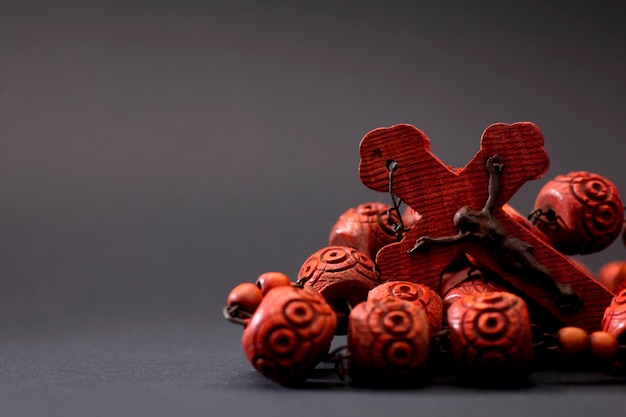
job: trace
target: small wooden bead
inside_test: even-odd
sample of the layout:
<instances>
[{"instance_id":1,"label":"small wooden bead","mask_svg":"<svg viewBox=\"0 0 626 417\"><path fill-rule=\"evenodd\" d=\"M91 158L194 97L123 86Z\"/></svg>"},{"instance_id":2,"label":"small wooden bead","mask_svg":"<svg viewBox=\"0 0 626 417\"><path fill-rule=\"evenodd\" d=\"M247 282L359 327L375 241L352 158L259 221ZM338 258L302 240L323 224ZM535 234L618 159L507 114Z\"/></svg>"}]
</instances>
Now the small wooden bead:
<instances>
[{"instance_id":1,"label":"small wooden bead","mask_svg":"<svg viewBox=\"0 0 626 417\"><path fill-rule=\"evenodd\" d=\"M617 294L622 288L626 286L626 261L614 261L606 263L598 272L597 278L601 283L605 285L608 289Z\"/></svg>"},{"instance_id":2,"label":"small wooden bead","mask_svg":"<svg viewBox=\"0 0 626 417\"><path fill-rule=\"evenodd\" d=\"M574 357L581 356L589 350L590 346L590 340L586 331L577 327L563 327L558 331L557 336L559 351L565 355Z\"/></svg>"},{"instance_id":3,"label":"small wooden bead","mask_svg":"<svg viewBox=\"0 0 626 417\"><path fill-rule=\"evenodd\" d=\"M283 273L279 272L266 272L259 276L256 282L257 287L259 287L264 295L273 288L280 286L288 286L292 284L288 276Z\"/></svg>"},{"instance_id":4,"label":"small wooden bead","mask_svg":"<svg viewBox=\"0 0 626 417\"><path fill-rule=\"evenodd\" d=\"M589 335L590 343L590 350L593 357L604 361L613 360L618 355L619 345L617 339L609 333L600 331L596 331Z\"/></svg>"},{"instance_id":5,"label":"small wooden bead","mask_svg":"<svg viewBox=\"0 0 626 417\"><path fill-rule=\"evenodd\" d=\"M527 376L534 358L534 349L529 316L524 300L508 292L493 292L481 294L468 295L456 301L447 311L447 318L450 330L450 340L452 354L461 376L482 382L511 381Z\"/></svg>"},{"instance_id":6,"label":"small wooden bead","mask_svg":"<svg viewBox=\"0 0 626 417\"><path fill-rule=\"evenodd\" d=\"M426 365L429 348L428 322L425 311L421 304L391 297L371 299L356 306L352 311L349 318L348 347L350 353L349 374L355 383L406 383L420 375Z\"/></svg>"},{"instance_id":7,"label":"small wooden bead","mask_svg":"<svg viewBox=\"0 0 626 417\"><path fill-rule=\"evenodd\" d=\"M359 205L355 208L351 208L342 214L331 230L329 238L329 246L346 246L354 248L368 255L371 259L375 259L376 254L383 246L397 241L388 213L391 206L381 203L372 202Z\"/></svg>"},{"instance_id":8,"label":"small wooden bead","mask_svg":"<svg viewBox=\"0 0 626 417\"><path fill-rule=\"evenodd\" d=\"M311 286L319 292L333 308L339 321L337 328L337 334L346 334L350 306L355 306L366 299L369 291L380 283L378 273L374 262L365 254L353 248L344 246L329 246L318 251L309 257L302 266L297 276L297 280Z\"/></svg>"},{"instance_id":9,"label":"small wooden bead","mask_svg":"<svg viewBox=\"0 0 626 417\"><path fill-rule=\"evenodd\" d=\"M369 291L368 300L380 299L392 297L419 304L425 309L427 315L429 326L429 334L434 335L440 331L442 326L443 307L443 303L438 294L429 288L423 285L404 281L389 281L379 285L373 289Z\"/></svg>"},{"instance_id":10,"label":"small wooden bead","mask_svg":"<svg viewBox=\"0 0 626 417\"><path fill-rule=\"evenodd\" d=\"M254 313L264 297L260 289L255 285L251 283L241 283L234 288L229 294L227 300L227 306L238 306L238 309L250 315Z\"/></svg>"},{"instance_id":11,"label":"small wooden bead","mask_svg":"<svg viewBox=\"0 0 626 417\"><path fill-rule=\"evenodd\" d=\"M331 308L318 293L291 286L280 286L267 293L248 325L243 332L242 345L245 354L250 363L260 372L268 378L282 384L295 384L305 379L307 375L328 352L336 328L336 318Z\"/></svg>"},{"instance_id":12,"label":"small wooden bead","mask_svg":"<svg viewBox=\"0 0 626 417\"><path fill-rule=\"evenodd\" d=\"M624 217L622 202L616 187L611 181L599 175L587 172L581 171L558 176L553 180L547 183L540 191L535 202L534 209L548 214L548 222L541 218L536 224L537 228L547 235L555 248L566 254L586 254L599 251L607 247L618 237L623 225Z\"/></svg>"}]
</instances>

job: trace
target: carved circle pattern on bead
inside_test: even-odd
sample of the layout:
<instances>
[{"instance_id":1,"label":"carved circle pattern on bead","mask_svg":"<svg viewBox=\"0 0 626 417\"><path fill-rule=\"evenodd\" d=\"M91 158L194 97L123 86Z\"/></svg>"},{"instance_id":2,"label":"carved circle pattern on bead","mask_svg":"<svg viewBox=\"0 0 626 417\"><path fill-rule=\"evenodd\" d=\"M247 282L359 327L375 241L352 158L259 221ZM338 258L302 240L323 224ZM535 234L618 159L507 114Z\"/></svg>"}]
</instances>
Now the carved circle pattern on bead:
<instances>
[{"instance_id":1,"label":"carved circle pattern on bead","mask_svg":"<svg viewBox=\"0 0 626 417\"><path fill-rule=\"evenodd\" d=\"M626 289L623 289L619 294L614 297L609 307L605 311L602 323L602 330L614 336L622 344L626 344Z\"/></svg>"},{"instance_id":2,"label":"carved circle pattern on bead","mask_svg":"<svg viewBox=\"0 0 626 417\"><path fill-rule=\"evenodd\" d=\"M491 377L516 378L526 376L529 372L534 356L531 328L528 312L524 300L510 293L504 292L493 292L484 294L468 295L458 300L449 308L447 315L450 332L450 340L453 357L461 372L477 378Z\"/></svg>"},{"instance_id":3,"label":"carved circle pattern on bead","mask_svg":"<svg viewBox=\"0 0 626 417\"><path fill-rule=\"evenodd\" d=\"M349 372L353 380L369 380L379 377L409 377L419 374L425 367L428 355L429 343L429 338L427 317L424 309L420 304L396 298L389 298L371 299L356 306L352 311L349 318L348 347L350 354Z\"/></svg>"},{"instance_id":4,"label":"carved circle pattern on bead","mask_svg":"<svg viewBox=\"0 0 626 417\"><path fill-rule=\"evenodd\" d=\"M553 180L548 182L540 191L535 202L535 209L540 209L544 214L552 210L556 217L550 221L538 221L536 225L552 242L555 248L566 254L586 254L599 251L610 245L619 235L623 226L624 216L622 203L616 187L611 181L597 174L581 171L558 176Z\"/></svg>"},{"instance_id":5,"label":"carved circle pattern on bead","mask_svg":"<svg viewBox=\"0 0 626 417\"><path fill-rule=\"evenodd\" d=\"M357 249L366 254L372 259L375 259L376 254L383 246L397 241L394 230L393 231L388 213L391 206L382 203L374 202L362 204L343 213L333 227L329 237L329 245L334 246L347 246Z\"/></svg>"},{"instance_id":6,"label":"carved circle pattern on bead","mask_svg":"<svg viewBox=\"0 0 626 417\"><path fill-rule=\"evenodd\" d=\"M483 294L486 293L507 291L507 289L504 285L491 281L485 279L485 278L480 277L478 278L471 278L460 283L446 293L443 299L444 310L447 311L453 303L467 295Z\"/></svg>"},{"instance_id":7,"label":"carved circle pattern on bead","mask_svg":"<svg viewBox=\"0 0 626 417\"><path fill-rule=\"evenodd\" d=\"M280 286L272 289L266 295L243 333L242 344L246 357L255 368L266 377L282 384L296 383L304 379L306 375L328 352L337 323L335 315L322 296L314 291L290 286Z\"/></svg>"},{"instance_id":8,"label":"carved circle pattern on bead","mask_svg":"<svg viewBox=\"0 0 626 417\"><path fill-rule=\"evenodd\" d=\"M306 285L310 285L320 293L332 307L340 320L340 324L337 329L338 334L344 334L347 330L347 319L349 312L346 302L353 306L367 299L367 293L379 283L379 277L374 262L365 254L353 248L342 246L329 246L316 252L305 261L298 274L298 281L304 281Z\"/></svg>"},{"instance_id":9,"label":"carved circle pattern on bead","mask_svg":"<svg viewBox=\"0 0 626 417\"><path fill-rule=\"evenodd\" d=\"M385 298L392 297L419 304L424 307L427 315L429 326L429 334L434 335L441 330L442 325L443 307L443 303L439 295L429 288L423 285L404 281L389 281L379 285L370 291L368 295L368 300L380 299Z\"/></svg>"}]
</instances>

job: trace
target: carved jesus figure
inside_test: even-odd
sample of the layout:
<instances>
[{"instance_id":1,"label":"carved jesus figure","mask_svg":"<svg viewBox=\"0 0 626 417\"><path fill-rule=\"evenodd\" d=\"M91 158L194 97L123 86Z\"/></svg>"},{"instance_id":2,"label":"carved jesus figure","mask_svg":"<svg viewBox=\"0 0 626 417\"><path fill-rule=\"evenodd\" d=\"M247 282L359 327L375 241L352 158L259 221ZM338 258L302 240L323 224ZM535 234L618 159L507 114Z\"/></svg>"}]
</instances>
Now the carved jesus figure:
<instances>
[{"instance_id":1,"label":"carved jesus figure","mask_svg":"<svg viewBox=\"0 0 626 417\"><path fill-rule=\"evenodd\" d=\"M503 267L519 273L551 293L554 300L562 311L571 312L579 310L583 305L583 300L578 296L570 285L560 282L553 277L549 270L537 261L533 255L533 247L519 239L509 236L497 220L493 217L492 212L499 190L499 177L504 167L497 154L487 158L486 167L489 174L489 191L488 198L483 208L478 211L465 206L460 209L455 213L453 221L459 232L455 235L435 238L427 236L422 236L417 239L413 248L408 251L409 256L418 251L425 251L435 245L446 245L470 239L479 241L491 252L494 257Z\"/></svg>"}]
</instances>

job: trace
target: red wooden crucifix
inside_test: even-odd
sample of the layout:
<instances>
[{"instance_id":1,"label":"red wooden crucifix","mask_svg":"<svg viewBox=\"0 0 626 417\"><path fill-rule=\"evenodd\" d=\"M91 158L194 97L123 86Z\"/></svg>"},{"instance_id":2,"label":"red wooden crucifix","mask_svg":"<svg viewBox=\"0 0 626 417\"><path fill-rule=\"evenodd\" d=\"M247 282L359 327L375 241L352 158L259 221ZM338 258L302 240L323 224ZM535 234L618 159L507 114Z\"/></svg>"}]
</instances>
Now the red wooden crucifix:
<instances>
[{"instance_id":1,"label":"red wooden crucifix","mask_svg":"<svg viewBox=\"0 0 626 417\"><path fill-rule=\"evenodd\" d=\"M361 142L359 176L366 186L377 191L388 191L391 169L394 194L423 216L421 221L404 235L403 239L380 250L376 259L383 280L405 280L424 284L437 291L443 271L462 253L470 255L482 268L494 272L528 298L533 300L566 325L581 327L588 331L599 330L605 307L610 304L613 295L593 278L527 228L515 220L501 208L527 181L540 178L548 169L549 159L543 147L543 136L538 127L531 122L509 124L500 123L491 125L483 132L479 151L464 168L451 169L430 152L430 141L424 133L412 126L403 124L374 130L366 135Z\"/></svg>"}]
</instances>

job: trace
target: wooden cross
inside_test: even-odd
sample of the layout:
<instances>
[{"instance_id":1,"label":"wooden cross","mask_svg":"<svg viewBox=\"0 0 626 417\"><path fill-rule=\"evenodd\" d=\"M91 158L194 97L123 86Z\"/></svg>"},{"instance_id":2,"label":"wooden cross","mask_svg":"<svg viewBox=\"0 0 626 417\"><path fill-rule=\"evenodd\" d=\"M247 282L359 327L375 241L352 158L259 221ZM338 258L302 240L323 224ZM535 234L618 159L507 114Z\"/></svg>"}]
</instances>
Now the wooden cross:
<instances>
[{"instance_id":1,"label":"wooden cross","mask_svg":"<svg viewBox=\"0 0 626 417\"><path fill-rule=\"evenodd\" d=\"M380 250L376 259L383 280L405 280L424 284L435 290L439 289L441 277L448 265L462 253L468 254L484 268L497 274L528 298L532 299L565 325L580 327L588 331L599 330L605 307L611 303L612 295L608 290L566 257L503 211L502 207L527 181L539 178L548 170L549 158L543 146L543 135L533 123L524 122L510 125L501 123L490 125L482 135L480 150L464 168L454 169L446 165L430 152L430 141L424 133L412 126L406 124L373 130L364 137L360 146L361 162L359 168L360 179L368 187L377 191L389 191L389 166L394 167L393 180L393 192L423 217L417 226L408 231L400 242L391 244ZM532 245L532 259L546 269L560 286L571 288L584 299L584 307L574 311L566 311L554 301L554 292L547 290L544 283L530 278L518 269L507 267L498 257L497 253L478 239L459 239L451 244L433 245L426 250L414 250L419 237L428 236L435 240L460 234L453 221L455 214L465 207L478 211L490 204L489 214L507 235L527 246ZM502 170L497 173L498 189L488 204L491 176L487 167L487 160L496 154Z\"/></svg>"}]
</instances>

